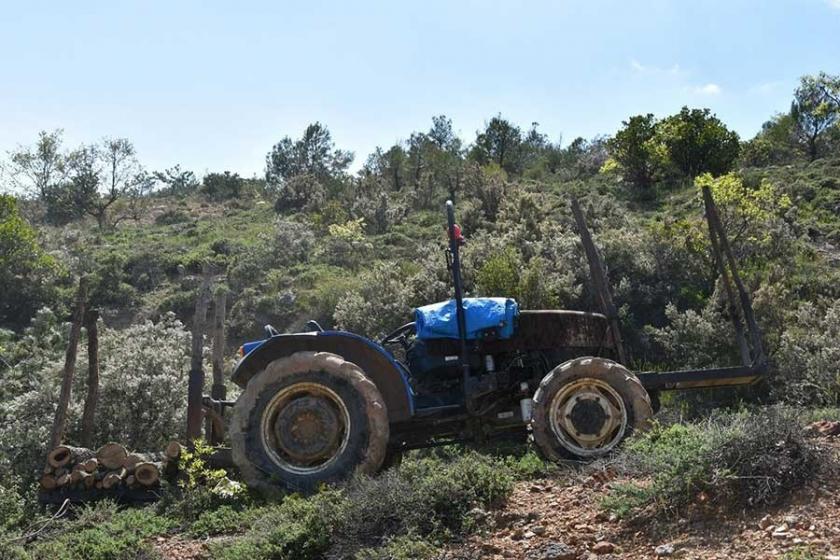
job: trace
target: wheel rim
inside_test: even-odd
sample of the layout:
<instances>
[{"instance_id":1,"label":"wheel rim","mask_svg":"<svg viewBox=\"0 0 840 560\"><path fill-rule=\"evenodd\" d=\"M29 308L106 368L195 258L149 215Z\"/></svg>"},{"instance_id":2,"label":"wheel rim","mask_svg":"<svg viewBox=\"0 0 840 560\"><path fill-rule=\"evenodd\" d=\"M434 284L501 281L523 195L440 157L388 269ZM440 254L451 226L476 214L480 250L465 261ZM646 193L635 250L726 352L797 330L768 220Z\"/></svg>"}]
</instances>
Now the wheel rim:
<instances>
[{"instance_id":1,"label":"wheel rim","mask_svg":"<svg viewBox=\"0 0 840 560\"><path fill-rule=\"evenodd\" d=\"M625 434L627 425L627 411L623 400L617 391L606 382L591 378L583 378L572 382L561 388L551 401L549 409L551 430L563 446L575 454L584 457L601 455L609 451L619 443Z\"/></svg>"},{"instance_id":2,"label":"wheel rim","mask_svg":"<svg viewBox=\"0 0 840 560\"><path fill-rule=\"evenodd\" d=\"M350 433L350 419L348 411L341 397L329 387L315 383L297 383L278 392L268 404L262 416L261 429L263 447L272 461L284 470L298 474L313 474L328 468L346 448Z\"/></svg>"}]
</instances>

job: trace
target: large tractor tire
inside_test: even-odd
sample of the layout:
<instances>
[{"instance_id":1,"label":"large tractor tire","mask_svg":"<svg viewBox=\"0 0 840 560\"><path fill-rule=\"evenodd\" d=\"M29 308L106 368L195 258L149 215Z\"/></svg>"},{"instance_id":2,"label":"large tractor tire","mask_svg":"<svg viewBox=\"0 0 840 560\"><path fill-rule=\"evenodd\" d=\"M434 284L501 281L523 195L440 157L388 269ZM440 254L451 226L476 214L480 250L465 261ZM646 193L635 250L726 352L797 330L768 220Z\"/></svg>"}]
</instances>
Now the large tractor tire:
<instances>
[{"instance_id":1,"label":"large tractor tire","mask_svg":"<svg viewBox=\"0 0 840 560\"><path fill-rule=\"evenodd\" d=\"M606 455L635 430L642 430L646 428L653 413L649 396L636 376L620 364L603 358L586 357L571 360L559 365L545 376L535 394L531 426L535 443L546 458L555 461L566 459L592 459Z\"/></svg>"},{"instance_id":2,"label":"large tractor tire","mask_svg":"<svg viewBox=\"0 0 840 560\"><path fill-rule=\"evenodd\" d=\"M378 389L359 367L334 354L321 352L299 352L274 361L251 379L234 406L230 431L233 459L246 483L267 493L280 487L293 491L311 491L323 482L334 482L347 478L354 473L371 474L379 469L385 458L389 436L389 423L385 403Z\"/></svg>"}]
</instances>

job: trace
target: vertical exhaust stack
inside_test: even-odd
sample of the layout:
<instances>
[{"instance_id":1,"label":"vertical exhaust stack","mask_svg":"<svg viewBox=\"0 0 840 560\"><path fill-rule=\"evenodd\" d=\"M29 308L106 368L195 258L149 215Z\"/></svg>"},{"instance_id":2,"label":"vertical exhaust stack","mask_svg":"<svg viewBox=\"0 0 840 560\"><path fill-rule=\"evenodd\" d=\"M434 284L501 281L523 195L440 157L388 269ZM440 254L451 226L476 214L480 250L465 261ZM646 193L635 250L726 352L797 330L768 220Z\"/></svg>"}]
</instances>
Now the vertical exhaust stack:
<instances>
[{"instance_id":1,"label":"vertical exhaust stack","mask_svg":"<svg viewBox=\"0 0 840 560\"><path fill-rule=\"evenodd\" d=\"M466 397L470 379L470 371L466 333L465 313L463 306L463 294L459 250L464 241L460 228L455 222L454 205L450 199L446 202L447 222L447 228L449 240L449 251L452 259L450 268L453 281L456 304L456 314L460 346L460 364L462 369L464 393Z\"/></svg>"}]
</instances>

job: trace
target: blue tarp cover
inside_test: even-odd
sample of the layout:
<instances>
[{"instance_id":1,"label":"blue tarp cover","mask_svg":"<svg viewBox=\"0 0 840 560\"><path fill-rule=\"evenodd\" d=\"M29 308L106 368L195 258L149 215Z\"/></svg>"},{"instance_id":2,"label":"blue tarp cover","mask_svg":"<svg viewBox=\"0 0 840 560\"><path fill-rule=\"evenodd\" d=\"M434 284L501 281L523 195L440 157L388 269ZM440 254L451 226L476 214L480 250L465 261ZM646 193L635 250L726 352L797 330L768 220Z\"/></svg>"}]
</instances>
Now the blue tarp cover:
<instances>
[{"instance_id":1,"label":"blue tarp cover","mask_svg":"<svg viewBox=\"0 0 840 560\"><path fill-rule=\"evenodd\" d=\"M467 336L471 340L481 338L491 329L498 338L509 338L513 335L515 319L518 315L518 304L512 298L463 298L463 304L465 313ZM416 308L415 316L417 337L421 339L448 338L458 338L458 329L456 313L456 303L454 299L447 301Z\"/></svg>"}]
</instances>

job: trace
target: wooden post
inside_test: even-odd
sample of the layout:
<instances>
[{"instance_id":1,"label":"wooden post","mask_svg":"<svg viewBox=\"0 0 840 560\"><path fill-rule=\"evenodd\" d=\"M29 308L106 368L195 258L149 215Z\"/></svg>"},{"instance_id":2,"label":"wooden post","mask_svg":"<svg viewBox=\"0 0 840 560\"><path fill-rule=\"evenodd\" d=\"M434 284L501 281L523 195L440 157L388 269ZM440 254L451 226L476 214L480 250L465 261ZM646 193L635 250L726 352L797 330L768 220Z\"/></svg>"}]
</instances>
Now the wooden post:
<instances>
[{"instance_id":1,"label":"wooden post","mask_svg":"<svg viewBox=\"0 0 840 560\"><path fill-rule=\"evenodd\" d=\"M210 282L211 276L206 266L202 274L202 280L197 297L192 332L191 365L188 382L187 429L187 437L191 441L201 438L202 424L202 401L204 381L203 360L204 333L206 325L206 317L210 296Z\"/></svg>"},{"instance_id":2,"label":"wooden post","mask_svg":"<svg viewBox=\"0 0 840 560\"><path fill-rule=\"evenodd\" d=\"M734 283L737 289L745 321L749 329L750 340L753 352L753 359L757 364L764 365L766 360L760 330L756 321L750 298L737 270L737 265L713 200L709 187L703 187L702 191L704 199L711 222L717 231L720 246L728 262Z\"/></svg>"},{"instance_id":3,"label":"wooden post","mask_svg":"<svg viewBox=\"0 0 840 560\"><path fill-rule=\"evenodd\" d=\"M711 195L704 186L703 190L704 204L712 250L716 264L721 275L727 296L729 313L734 327L736 339L741 357L742 364L746 366L750 365L752 361L738 307L736 302L727 267L721 252L720 243L717 229L714 222Z\"/></svg>"},{"instance_id":4,"label":"wooden post","mask_svg":"<svg viewBox=\"0 0 840 560\"><path fill-rule=\"evenodd\" d=\"M65 358L60 394L50 438L49 449L57 447L61 442L66 427L67 411L71 395L72 382L74 374L77 355L77 349L84 315L87 292L87 279L83 276L79 281L75 308L72 321Z\"/></svg>"},{"instance_id":5,"label":"wooden post","mask_svg":"<svg viewBox=\"0 0 840 560\"><path fill-rule=\"evenodd\" d=\"M216 400L224 400L226 397L226 388L224 382L224 360L225 338L226 292L226 286L220 284L216 291L215 297L213 343L212 352L213 384L211 392L211 397Z\"/></svg>"},{"instance_id":6,"label":"wooden post","mask_svg":"<svg viewBox=\"0 0 840 560\"><path fill-rule=\"evenodd\" d=\"M99 316L98 310L90 309L84 318L88 337L88 366L87 393L83 412L81 430L81 446L90 447L92 443L96 409L98 405L99 391L99 354L98 331L97 323Z\"/></svg>"},{"instance_id":7,"label":"wooden post","mask_svg":"<svg viewBox=\"0 0 840 560\"><path fill-rule=\"evenodd\" d=\"M211 389L211 398L216 401L220 401L226 399L226 388L224 382L225 319L227 287L223 284L219 284L215 290L212 354L212 367L213 383ZM208 414L205 419L205 431L208 441L212 444L219 444L223 439L223 430L219 430L219 422L215 422ZM223 413L223 408L218 411Z\"/></svg>"},{"instance_id":8,"label":"wooden post","mask_svg":"<svg viewBox=\"0 0 840 560\"><path fill-rule=\"evenodd\" d=\"M625 350L619 326L618 314L612 299L606 274L596 247L586 224L584 216L576 197L571 196L571 208L584 249L590 269L590 273L597 301L607 318L620 363L628 365L628 357Z\"/></svg>"}]
</instances>

